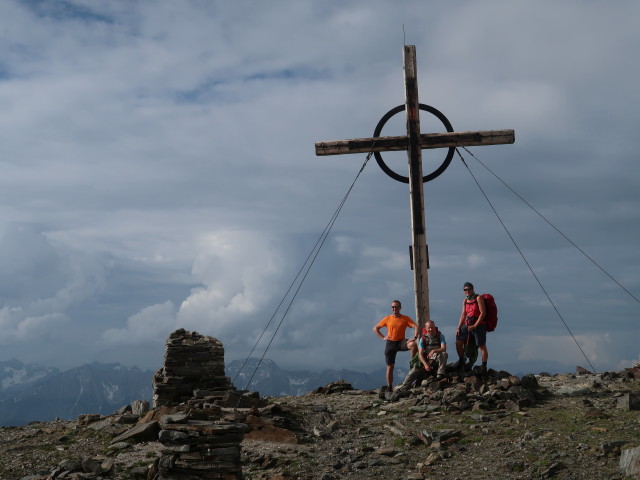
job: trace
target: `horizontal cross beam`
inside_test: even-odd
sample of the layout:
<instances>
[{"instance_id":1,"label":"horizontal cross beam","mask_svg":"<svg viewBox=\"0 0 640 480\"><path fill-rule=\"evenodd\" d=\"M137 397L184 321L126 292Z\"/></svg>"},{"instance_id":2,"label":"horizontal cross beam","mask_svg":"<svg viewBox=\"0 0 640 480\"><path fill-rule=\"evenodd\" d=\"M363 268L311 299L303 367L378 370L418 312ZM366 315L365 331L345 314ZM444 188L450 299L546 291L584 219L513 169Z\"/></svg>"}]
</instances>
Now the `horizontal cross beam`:
<instances>
[{"instance_id":1,"label":"horizontal cross beam","mask_svg":"<svg viewBox=\"0 0 640 480\"><path fill-rule=\"evenodd\" d=\"M515 142L514 130L497 130L466 132L456 132L425 134L420 134L420 149L425 149L464 146L511 144ZM321 156L354 153L363 153L387 151L398 151L407 150L409 143L407 136L396 136L392 137L376 137L335 141L315 142L316 155Z\"/></svg>"}]
</instances>

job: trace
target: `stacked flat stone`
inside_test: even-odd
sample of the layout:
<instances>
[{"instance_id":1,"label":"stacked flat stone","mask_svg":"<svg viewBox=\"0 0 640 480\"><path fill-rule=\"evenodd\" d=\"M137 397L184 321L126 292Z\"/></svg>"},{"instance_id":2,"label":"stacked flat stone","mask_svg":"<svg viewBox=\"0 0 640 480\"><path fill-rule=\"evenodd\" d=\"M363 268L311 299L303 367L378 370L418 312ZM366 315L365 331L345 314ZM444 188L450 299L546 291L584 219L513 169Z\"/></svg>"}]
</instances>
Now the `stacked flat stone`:
<instances>
[{"instance_id":1,"label":"stacked flat stone","mask_svg":"<svg viewBox=\"0 0 640 480\"><path fill-rule=\"evenodd\" d=\"M165 446L158 463L158 480L193 480L197 479L234 480L239 480L243 479L241 464L241 451L240 444L249 428L246 424L220 421L190 420L186 419L185 423L172 423L163 425L159 435L159 441Z\"/></svg>"},{"instance_id":2,"label":"stacked flat stone","mask_svg":"<svg viewBox=\"0 0 640 480\"><path fill-rule=\"evenodd\" d=\"M224 375L224 349L222 343L215 338L201 335L197 333L180 329L173 332L167 339L165 357L163 367L154 374L153 383L154 392L153 401L153 408L164 406L170 407L176 406L187 401L193 397L196 389L207 391L212 396L224 396L225 392L234 389L230 379Z\"/></svg>"},{"instance_id":3,"label":"stacked flat stone","mask_svg":"<svg viewBox=\"0 0 640 480\"><path fill-rule=\"evenodd\" d=\"M193 480L200 479L223 480L242 480L241 455L241 442L249 428L247 424L229 420L230 415L222 416L222 403L231 399L238 403L243 396L236 391L228 377L224 373L224 349L222 343L216 339L180 329L172 333L167 340L163 367L153 376L154 407L178 407L173 414L163 415L158 439L165 447L155 465L155 473L149 477L158 480Z\"/></svg>"}]
</instances>

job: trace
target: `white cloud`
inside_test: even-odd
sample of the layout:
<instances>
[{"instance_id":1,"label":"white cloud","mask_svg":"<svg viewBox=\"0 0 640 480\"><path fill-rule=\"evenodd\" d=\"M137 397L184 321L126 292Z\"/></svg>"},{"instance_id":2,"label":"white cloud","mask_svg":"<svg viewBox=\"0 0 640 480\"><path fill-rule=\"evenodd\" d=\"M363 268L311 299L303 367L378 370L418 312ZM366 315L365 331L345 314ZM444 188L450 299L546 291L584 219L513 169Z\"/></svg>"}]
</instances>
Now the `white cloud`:
<instances>
[{"instance_id":1,"label":"white cloud","mask_svg":"<svg viewBox=\"0 0 640 480\"><path fill-rule=\"evenodd\" d=\"M615 366L614 369L618 371L623 370L627 368L630 368L639 363L640 363L640 353L638 353L638 355L634 358L630 360L624 359L620 360Z\"/></svg>"},{"instance_id":2,"label":"white cloud","mask_svg":"<svg viewBox=\"0 0 640 480\"><path fill-rule=\"evenodd\" d=\"M608 332L603 334L575 335L575 339L568 335L545 336L541 335L527 335L526 339L518 340L518 360L546 360L551 359L568 365L575 364L583 364L586 360L580 351L580 347L588 359L597 368L602 369L602 366L611 364L610 352L612 341ZM581 346L577 347L576 342Z\"/></svg>"},{"instance_id":3,"label":"white cloud","mask_svg":"<svg viewBox=\"0 0 640 480\"><path fill-rule=\"evenodd\" d=\"M49 338L60 332L60 328L69 323L69 318L65 315L61 313L51 313L43 314L38 316L30 315L21 308L13 308L3 307L0 311L0 326L3 332L3 336L0 342L5 345L10 345L16 342L34 342Z\"/></svg>"},{"instance_id":4,"label":"white cloud","mask_svg":"<svg viewBox=\"0 0 640 480\"><path fill-rule=\"evenodd\" d=\"M222 231L204 236L198 243L199 254L195 258L192 269L192 278L204 286L194 288L177 309L170 301L143 308L140 312L130 317L125 328L107 329L103 335L105 341L116 344L123 342L129 344L147 343L164 339L174 328L185 328L219 336L240 329L242 324L269 301L273 292L273 282L278 279L283 263L280 253L273 246L273 241L266 238L260 238L252 231Z\"/></svg>"},{"instance_id":5,"label":"white cloud","mask_svg":"<svg viewBox=\"0 0 640 480\"><path fill-rule=\"evenodd\" d=\"M283 270L287 270L287 262L273 238L248 230L243 231L221 231L207 235L199 241L199 253L193 264L192 275L204 285L195 289L180 305L178 316L180 325L190 328L209 332L214 330L224 332L231 328L236 330L241 327L242 321L265 306L276 291L276 282Z\"/></svg>"},{"instance_id":6,"label":"white cloud","mask_svg":"<svg viewBox=\"0 0 640 480\"><path fill-rule=\"evenodd\" d=\"M468 264L471 269L476 269L481 267L487 264L487 260L485 256L483 255L477 254L475 253L467 256L467 262Z\"/></svg>"},{"instance_id":7,"label":"white cloud","mask_svg":"<svg viewBox=\"0 0 640 480\"><path fill-rule=\"evenodd\" d=\"M21 320L16 329L16 338L19 340L32 340L49 339L49 337L55 337L60 335L60 329L70 322L67 315L59 313L45 314L37 317L29 316Z\"/></svg>"},{"instance_id":8,"label":"white cloud","mask_svg":"<svg viewBox=\"0 0 640 480\"><path fill-rule=\"evenodd\" d=\"M104 331L102 337L108 343L119 345L137 345L147 343L156 343L161 342L175 329L176 319L176 309L172 302L168 301L161 304L148 306L144 308L138 313L128 318L126 328L117 329L117 328Z\"/></svg>"}]
</instances>

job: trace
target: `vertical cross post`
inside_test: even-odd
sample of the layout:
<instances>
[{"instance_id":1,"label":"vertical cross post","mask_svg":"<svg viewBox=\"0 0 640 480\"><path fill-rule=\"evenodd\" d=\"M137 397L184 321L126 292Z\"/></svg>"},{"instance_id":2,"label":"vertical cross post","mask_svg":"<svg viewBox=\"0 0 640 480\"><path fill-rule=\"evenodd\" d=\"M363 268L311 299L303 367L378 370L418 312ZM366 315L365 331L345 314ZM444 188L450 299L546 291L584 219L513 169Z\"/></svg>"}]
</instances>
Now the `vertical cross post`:
<instances>
[{"instance_id":1,"label":"vertical cross post","mask_svg":"<svg viewBox=\"0 0 640 480\"><path fill-rule=\"evenodd\" d=\"M426 226L425 222L420 135L419 103L418 94L417 70L415 46L406 44L403 49L404 57L405 91L405 102L408 145L409 184L411 211L412 243L412 267L414 275L414 292L416 315L416 319L421 331L426 321L430 320L428 273L428 256L426 240Z\"/></svg>"}]
</instances>

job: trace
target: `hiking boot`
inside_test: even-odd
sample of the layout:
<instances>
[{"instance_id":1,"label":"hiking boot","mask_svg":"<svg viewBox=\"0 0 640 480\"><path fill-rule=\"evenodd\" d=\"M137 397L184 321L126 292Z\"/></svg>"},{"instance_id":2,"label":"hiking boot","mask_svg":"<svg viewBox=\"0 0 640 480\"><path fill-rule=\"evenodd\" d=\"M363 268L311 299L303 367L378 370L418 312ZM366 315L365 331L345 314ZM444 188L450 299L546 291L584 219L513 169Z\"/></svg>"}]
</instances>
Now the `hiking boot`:
<instances>
[{"instance_id":1,"label":"hiking boot","mask_svg":"<svg viewBox=\"0 0 640 480\"><path fill-rule=\"evenodd\" d=\"M480 371L481 374L483 378L487 378L488 375L487 368L485 365L482 365Z\"/></svg>"},{"instance_id":2,"label":"hiking boot","mask_svg":"<svg viewBox=\"0 0 640 480\"><path fill-rule=\"evenodd\" d=\"M386 386L381 386L380 389L378 396L379 399L384 400L385 398L385 393L389 391L389 387L385 385Z\"/></svg>"},{"instance_id":3,"label":"hiking boot","mask_svg":"<svg viewBox=\"0 0 640 480\"><path fill-rule=\"evenodd\" d=\"M461 359L458 360L458 361L452 364L453 371L454 370L461 371L464 366L464 361Z\"/></svg>"},{"instance_id":4,"label":"hiking boot","mask_svg":"<svg viewBox=\"0 0 640 480\"><path fill-rule=\"evenodd\" d=\"M390 401L395 402L402 398L409 397L411 394L410 390L405 388L398 388L388 397L386 398Z\"/></svg>"}]
</instances>

